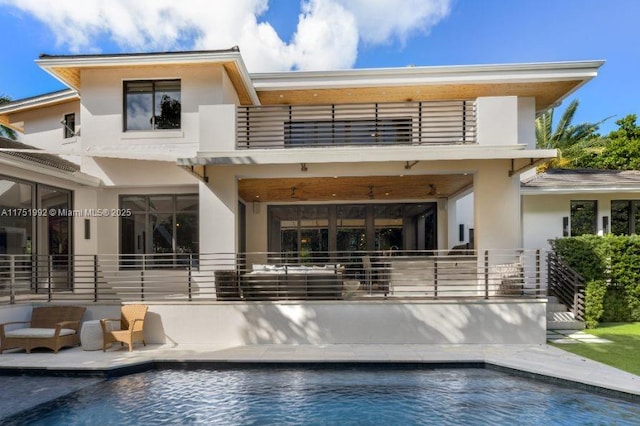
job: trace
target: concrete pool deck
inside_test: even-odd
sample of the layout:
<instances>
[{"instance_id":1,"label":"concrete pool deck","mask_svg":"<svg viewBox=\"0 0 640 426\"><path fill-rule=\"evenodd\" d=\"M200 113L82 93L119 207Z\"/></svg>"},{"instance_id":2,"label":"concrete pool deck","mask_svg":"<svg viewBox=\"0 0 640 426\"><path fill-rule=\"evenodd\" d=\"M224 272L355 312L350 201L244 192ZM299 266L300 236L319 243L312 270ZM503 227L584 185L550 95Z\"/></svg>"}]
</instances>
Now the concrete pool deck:
<instances>
[{"instance_id":1,"label":"concrete pool deck","mask_svg":"<svg viewBox=\"0 0 640 426\"><path fill-rule=\"evenodd\" d=\"M586 359L547 345L470 345L384 344L374 345L352 344L334 344L330 345L251 345L228 348L218 348L208 345L137 345L133 352L117 347L106 351L84 351L80 347L64 349L57 354L44 350L27 354L23 351L6 351L0 358L0 374L115 376L151 368L157 365L186 365L209 364L213 366L226 367L268 364L351 364L355 363L398 364L413 364L482 365L492 368L510 370L533 377L562 382L574 382L581 387L606 393L625 395L640 400L640 377L591 360Z\"/></svg>"}]
</instances>

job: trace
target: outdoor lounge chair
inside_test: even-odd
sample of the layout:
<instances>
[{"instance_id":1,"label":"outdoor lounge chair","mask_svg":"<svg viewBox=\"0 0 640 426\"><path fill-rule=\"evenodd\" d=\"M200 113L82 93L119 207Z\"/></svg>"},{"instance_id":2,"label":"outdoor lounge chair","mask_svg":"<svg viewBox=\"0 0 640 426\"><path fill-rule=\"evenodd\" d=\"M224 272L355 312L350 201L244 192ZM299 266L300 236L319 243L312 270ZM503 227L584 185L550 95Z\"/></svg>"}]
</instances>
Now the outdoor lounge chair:
<instances>
[{"instance_id":1,"label":"outdoor lounge chair","mask_svg":"<svg viewBox=\"0 0 640 426\"><path fill-rule=\"evenodd\" d=\"M122 347L123 343L128 343L129 351L133 351L133 342L140 341L146 346L144 338L144 321L148 307L147 305L124 305L121 309L121 319L100 319L103 335L103 351L106 351L107 345L116 342L120 342ZM109 322L119 322L120 326L120 330L111 330Z\"/></svg>"},{"instance_id":2,"label":"outdoor lounge chair","mask_svg":"<svg viewBox=\"0 0 640 426\"><path fill-rule=\"evenodd\" d=\"M86 309L85 307L69 306L33 307L30 321L11 322L0 324L0 355L5 350L15 348L24 348L28 354L33 348L44 347L51 349L56 353L63 347L80 345L78 332L81 320ZM12 326L18 324L29 324L25 327L7 330L7 326Z\"/></svg>"}]
</instances>

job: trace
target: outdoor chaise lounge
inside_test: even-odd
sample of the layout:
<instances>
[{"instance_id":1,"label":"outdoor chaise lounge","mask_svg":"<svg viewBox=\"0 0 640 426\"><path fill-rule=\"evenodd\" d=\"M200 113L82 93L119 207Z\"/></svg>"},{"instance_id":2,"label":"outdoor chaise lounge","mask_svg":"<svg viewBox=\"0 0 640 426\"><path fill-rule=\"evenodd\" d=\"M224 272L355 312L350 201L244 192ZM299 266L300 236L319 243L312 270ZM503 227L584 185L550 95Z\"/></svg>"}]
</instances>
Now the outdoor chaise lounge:
<instances>
[{"instance_id":1,"label":"outdoor chaise lounge","mask_svg":"<svg viewBox=\"0 0 640 426\"><path fill-rule=\"evenodd\" d=\"M51 349L56 353L63 347L79 346L79 327L86 308L74 306L48 306L46 307L34 307L32 313L30 321L12 322L0 324L0 355L5 350L15 348L24 348L28 354L33 348L44 347ZM27 327L18 328L10 327L19 324L27 324Z\"/></svg>"},{"instance_id":2,"label":"outdoor chaise lounge","mask_svg":"<svg viewBox=\"0 0 640 426\"><path fill-rule=\"evenodd\" d=\"M141 341L145 347L146 345L144 338L144 321L148 307L147 305L124 305L121 309L121 318L117 319L100 319L103 335L103 351L106 351L107 345L120 341L121 345L127 342L129 351L133 351L133 343L136 341ZM109 322L118 322L120 326L120 330L112 330L109 326Z\"/></svg>"}]
</instances>

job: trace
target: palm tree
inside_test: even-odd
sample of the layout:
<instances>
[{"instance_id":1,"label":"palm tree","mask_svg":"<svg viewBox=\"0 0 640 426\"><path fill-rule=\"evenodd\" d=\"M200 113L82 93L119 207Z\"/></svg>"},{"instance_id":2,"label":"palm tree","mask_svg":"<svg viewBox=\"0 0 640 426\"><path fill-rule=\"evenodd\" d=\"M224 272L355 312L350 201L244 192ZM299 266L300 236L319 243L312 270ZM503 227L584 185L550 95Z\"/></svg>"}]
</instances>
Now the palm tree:
<instances>
[{"instance_id":1,"label":"palm tree","mask_svg":"<svg viewBox=\"0 0 640 426\"><path fill-rule=\"evenodd\" d=\"M579 103L578 99L574 99L568 106L560 118L556 126L555 131L552 129L554 109L548 110L536 119L536 143L538 148L545 149L558 149L558 158L551 160L544 168L557 168L570 166L572 162L571 158L584 150L597 149L602 148L602 142L597 133L600 124L612 117L608 117L595 123L586 122L573 126L572 122Z\"/></svg>"},{"instance_id":2,"label":"palm tree","mask_svg":"<svg viewBox=\"0 0 640 426\"><path fill-rule=\"evenodd\" d=\"M0 137L5 137L12 140L16 140L17 138L15 131L1 124L0 125ZM0 94L0 105L3 104L10 102L12 100L8 97Z\"/></svg>"}]
</instances>

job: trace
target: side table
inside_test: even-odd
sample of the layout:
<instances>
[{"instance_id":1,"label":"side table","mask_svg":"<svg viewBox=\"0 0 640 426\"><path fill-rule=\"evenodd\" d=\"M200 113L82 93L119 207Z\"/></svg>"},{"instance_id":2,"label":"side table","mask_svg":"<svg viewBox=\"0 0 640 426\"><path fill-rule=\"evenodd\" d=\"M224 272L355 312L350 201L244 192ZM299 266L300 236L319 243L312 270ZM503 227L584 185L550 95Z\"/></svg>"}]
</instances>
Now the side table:
<instances>
[{"instance_id":1,"label":"side table","mask_svg":"<svg viewBox=\"0 0 640 426\"><path fill-rule=\"evenodd\" d=\"M82 349L86 351L102 350L103 342L103 334L100 322L100 320L90 320L82 323L80 338ZM108 330L111 330L111 322L107 322L106 326Z\"/></svg>"}]
</instances>

